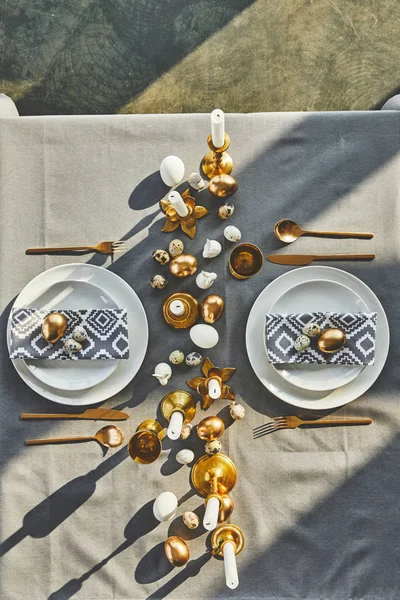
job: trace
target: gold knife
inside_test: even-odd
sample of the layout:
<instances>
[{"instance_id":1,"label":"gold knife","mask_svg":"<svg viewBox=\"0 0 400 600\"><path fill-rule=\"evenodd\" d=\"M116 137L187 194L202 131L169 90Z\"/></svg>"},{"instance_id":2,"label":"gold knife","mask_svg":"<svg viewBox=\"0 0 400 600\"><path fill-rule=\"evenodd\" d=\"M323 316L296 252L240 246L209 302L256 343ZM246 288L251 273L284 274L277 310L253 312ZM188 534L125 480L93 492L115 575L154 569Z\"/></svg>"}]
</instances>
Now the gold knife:
<instances>
[{"instance_id":1,"label":"gold knife","mask_svg":"<svg viewBox=\"0 0 400 600\"><path fill-rule=\"evenodd\" d=\"M315 260L321 261L336 260L372 260L377 256L374 254L343 254L313 255L273 254L265 256L267 260L274 263L284 265L292 265L303 266L311 264Z\"/></svg>"},{"instance_id":2,"label":"gold knife","mask_svg":"<svg viewBox=\"0 0 400 600\"><path fill-rule=\"evenodd\" d=\"M126 413L115 409L96 408L98 409L87 409L82 413L72 414L54 413L56 414L46 413L24 413L20 415L20 419L75 419L94 420L117 421L127 420L130 416Z\"/></svg>"}]
</instances>

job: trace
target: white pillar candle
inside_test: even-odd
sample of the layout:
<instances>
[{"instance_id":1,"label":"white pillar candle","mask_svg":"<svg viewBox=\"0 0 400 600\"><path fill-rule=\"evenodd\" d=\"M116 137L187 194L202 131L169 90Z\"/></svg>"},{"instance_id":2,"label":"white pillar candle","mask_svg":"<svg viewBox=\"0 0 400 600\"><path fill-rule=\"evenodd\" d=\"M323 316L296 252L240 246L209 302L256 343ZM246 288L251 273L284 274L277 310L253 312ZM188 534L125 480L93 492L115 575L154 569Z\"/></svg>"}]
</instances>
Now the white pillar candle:
<instances>
[{"instance_id":1,"label":"white pillar candle","mask_svg":"<svg viewBox=\"0 0 400 600\"><path fill-rule=\"evenodd\" d=\"M224 143L225 123L224 112L219 109L215 109L211 114L211 126L212 142L215 148L219 148L223 147Z\"/></svg>"},{"instance_id":2,"label":"white pillar candle","mask_svg":"<svg viewBox=\"0 0 400 600\"><path fill-rule=\"evenodd\" d=\"M226 580L226 584L228 588L233 589L237 588L239 583L238 576L235 554L235 545L231 542L227 541L223 546L224 564L225 574Z\"/></svg>"},{"instance_id":3,"label":"white pillar candle","mask_svg":"<svg viewBox=\"0 0 400 600\"><path fill-rule=\"evenodd\" d=\"M219 499L215 497L211 497L207 502L203 523L204 528L209 531L213 530L217 527L218 519L218 515L220 503Z\"/></svg>"},{"instance_id":4,"label":"white pillar candle","mask_svg":"<svg viewBox=\"0 0 400 600\"><path fill-rule=\"evenodd\" d=\"M173 191L168 194L168 199L175 210L180 217L185 217L187 216L189 211L185 203L180 194L176 191Z\"/></svg>"},{"instance_id":5,"label":"white pillar candle","mask_svg":"<svg viewBox=\"0 0 400 600\"><path fill-rule=\"evenodd\" d=\"M174 411L171 416L167 433L169 439L175 440L179 438L181 432L183 421L183 414L179 411Z\"/></svg>"},{"instance_id":6,"label":"white pillar candle","mask_svg":"<svg viewBox=\"0 0 400 600\"><path fill-rule=\"evenodd\" d=\"M170 307L170 312L176 316L180 316L184 314L185 310L183 302L179 300L175 300L171 302Z\"/></svg>"},{"instance_id":7,"label":"white pillar candle","mask_svg":"<svg viewBox=\"0 0 400 600\"><path fill-rule=\"evenodd\" d=\"M214 378L211 378L208 384L208 392L210 397L215 400L215 399L219 399L221 396L221 387L218 380Z\"/></svg>"}]
</instances>

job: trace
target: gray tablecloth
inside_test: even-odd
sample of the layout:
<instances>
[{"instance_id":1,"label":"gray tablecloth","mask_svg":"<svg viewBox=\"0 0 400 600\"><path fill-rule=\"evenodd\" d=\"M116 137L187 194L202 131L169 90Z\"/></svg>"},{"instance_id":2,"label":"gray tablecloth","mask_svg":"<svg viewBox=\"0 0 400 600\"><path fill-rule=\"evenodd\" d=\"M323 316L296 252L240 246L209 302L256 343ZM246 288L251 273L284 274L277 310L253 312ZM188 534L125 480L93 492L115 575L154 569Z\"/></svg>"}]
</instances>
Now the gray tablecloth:
<instances>
[{"instance_id":1,"label":"gray tablecloth","mask_svg":"<svg viewBox=\"0 0 400 600\"><path fill-rule=\"evenodd\" d=\"M379 379L364 397L337 411L338 416L370 416L375 420L372 426L285 431L253 441L250 430L276 414L302 414L272 396L257 380L247 359L244 340L247 313L260 291L287 268L266 263L261 273L246 282L232 280L226 268L230 244L222 239L224 224L216 215L217 202L205 192L201 197L212 213L200 221L195 239L160 232L162 222L157 201L167 192L157 172L163 156L176 153L185 160L186 176L197 168L206 148L210 117L199 115L20 118L0 121L0 261L2 317L1 322L1 519L2 559L0 589L1 600L67 600L130 600L148 597L197 598L339 599L362 598L386 600L399 597L400 458L399 345L400 338L399 265L399 173L400 113L346 113L226 115L239 190L233 199L237 210L229 222L242 228L243 237L269 252L281 248L271 231L277 219L287 216L310 228L370 230L377 234L371 242L303 238L285 252L377 251L374 263L337 264L363 279L380 297L390 321L392 341L389 359ZM182 528L180 518L160 525L152 516L152 501L163 490L172 490L180 500L180 511L195 509L202 515L203 500L189 486L189 469L175 463L176 450L189 445L200 455L203 447L198 442L166 442L160 460L149 466L139 466L128 457L126 447L103 456L97 444L24 447L25 438L93 433L98 424L90 422L20 422L19 412L65 410L33 393L18 377L8 359L4 333L12 300L30 279L49 267L76 260L105 266L124 278L139 294L149 318L150 342L144 365L132 384L105 405L122 407L132 417L121 425L128 438L142 420L156 415L164 392L185 386L185 379L198 373L197 369L176 368L167 388L161 388L151 374L155 363L166 360L170 351L178 347L187 352L193 349L187 331L175 331L163 323L161 303L172 290L187 289L202 297L192 278L183 282L171 281L168 290L154 292L149 285L150 276L160 270L151 257L153 249L166 247L173 236L184 239L187 250L199 256L206 237L221 240L225 251L210 263L200 258L200 264L218 272L218 279L212 290L226 297L226 311L217 325L221 342L207 353L216 365L238 367L231 385L247 409L246 420L230 425L222 439L224 452L230 455L238 468L238 482L232 493L236 507L231 519L245 531L246 547L238 557L240 586L234 593L225 588L222 563L210 556L208 538L202 529L189 533ZM27 246L92 243L109 239L127 239L130 248L112 264L105 256L25 256ZM163 556L163 540L174 532L190 538L191 560L185 569L173 571ZM221 413L230 424L224 401L217 401L209 413ZM199 410L196 423L205 415Z\"/></svg>"}]
</instances>

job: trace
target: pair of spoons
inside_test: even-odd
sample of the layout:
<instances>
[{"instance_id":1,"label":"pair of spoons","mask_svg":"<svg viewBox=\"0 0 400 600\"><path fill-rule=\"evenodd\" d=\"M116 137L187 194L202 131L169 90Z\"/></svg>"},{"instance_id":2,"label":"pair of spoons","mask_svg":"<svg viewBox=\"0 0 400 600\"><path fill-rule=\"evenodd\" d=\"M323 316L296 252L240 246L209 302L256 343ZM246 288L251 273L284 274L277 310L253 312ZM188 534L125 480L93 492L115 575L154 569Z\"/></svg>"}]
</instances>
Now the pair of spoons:
<instances>
[{"instance_id":1,"label":"pair of spoons","mask_svg":"<svg viewBox=\"0 0 400 600\"><path fill-rule=\"evenodd\" d=\"M345 237L363 239L371 239L374 235L373 233L357 232L319 231L304 230L294 220L288 219L282 219L274 226L274 233L279 240L286 243L291 243L293 242L303 235L309 235L333 237Z\"/></svg>"}]
</instances>

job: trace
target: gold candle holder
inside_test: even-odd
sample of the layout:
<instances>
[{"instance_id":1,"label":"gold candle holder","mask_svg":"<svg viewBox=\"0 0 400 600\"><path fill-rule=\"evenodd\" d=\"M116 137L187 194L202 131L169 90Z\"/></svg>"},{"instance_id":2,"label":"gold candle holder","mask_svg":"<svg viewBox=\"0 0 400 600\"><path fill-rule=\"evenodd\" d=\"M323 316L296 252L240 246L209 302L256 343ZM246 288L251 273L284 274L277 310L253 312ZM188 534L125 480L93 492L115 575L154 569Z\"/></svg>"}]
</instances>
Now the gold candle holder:
<instances>
[{"instance_id":1,"label":"gold candle holder","mask_svg":"<svg viewBox=\"0 0 400 600\"><path fill-rule=\"evenodd\" d=\"M232 377L236 370L236 368L217 368L208 357L203 361L202 370L205 377L199 376L186 381L187 385L191 388L196 390L200 395L202 399L202 406L204 410L213 404L214 400L209 394L208 385L211 379L216 379L221 387L221 396L217 399L223 399L234 400L235 398L232 388L224 383Z\"/></svg>"},{"instance_id":2,"label":"gold candle holder","mask_svg":"<svg viewBox=\"0 0 400 600\"><path fill-rule=\"evenodd\" d=\"M165 299L163 306L163 315L166 322L171 326L177 329L187 328L192 326L198 319L199 308L198 301L191 294L183 292L176 292ZM178 316L173 314L170 308L172 302L177 300L181 301L184 307L184 310L183 314Z\"/></svg>"},{"instance_id":3,"label":"gold candle holder","mask_svg":"<svg viewBox=\"0 0 400 600\"><path fill-rule=\"evenodd\" d=\"M223 547L227 542L231 542L235 547L235 554L238 554L243 549L245 540L243 532L238 526L231 524L224 524L226 525L221 525L214 530L211 537L212 553L215 556L223 556Z\"/></svg>"},{"instance_id":4,"label":"gold candle holder","mask_svg":"<svg viewBox=\"0 0 400 600\"><path fill-rule=\"evenodd\" d=\"M212 134L209 135L207 141L210 151L202 159L201 167L204 174L210 179L217 175L230 174L233 168L233 162L231 156L226 151L230 145L230 138L226 132L224 135L224 145L217 149L212 142Z\"/></svg>"},{"instance_id":5,"label":"gold candle holder","mask_svg":"<svg viewBox=\"0 0 400 600\"><path fill-rule=\"evenodd\" d=\"M233 461L227 456L219 453L214 455L203 455L197 460L192 469L191 474L191 481L198 494L204 497L214 494L221 496L225 495L232 490L236 483L237 479L237 471Z\"/></svg>"},{"instance_id":6,"label":"gold candle holder","mask_svg":"<svg viewBox=\"0 0 400 600\"><path fill-rule=\"evenodd\" d=\"M164 232L171 232L175 230L180 226L183 232L192 239L195 237L197 226L197 220L207 215L209 211L204 207L196 204L195 199L190 194L190 190L188 189L182 193L182 198L188 210L188 214L184 217L179 216L177 212L169 200L163 199L160 202L161 207L165 214L167 220L161 230Z\"/></svg>"},{"instance_id":7,"label":"gold candle holder","mask_svg":"<svg viewBox=\"0 0 400 600\"><path fill-rule=\"evenodd\" d=\"M194 399L191 394L183 390L174 390L166 395L161 402L161 413L165 420L169 423L173 412L179 412L183 415L184 423L189 423L194 419L196 412L196 404Z\"/></svg>"},{"instance_id":8,"label":"gold candle holder","mask_svg":"<svg viewBox=\"0 0 400 600\"><path fill-rule=\"evenodd\" d=\"M162 447L161 441L164 436L164 429L160 423L153 419L147 419L140 424L136 430L135 434L131 438L128 444L128 450L129 454L134 461L140 464L151 464L159 457Z\"/></svg>"}]
</instances>

